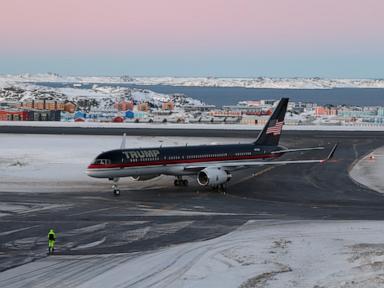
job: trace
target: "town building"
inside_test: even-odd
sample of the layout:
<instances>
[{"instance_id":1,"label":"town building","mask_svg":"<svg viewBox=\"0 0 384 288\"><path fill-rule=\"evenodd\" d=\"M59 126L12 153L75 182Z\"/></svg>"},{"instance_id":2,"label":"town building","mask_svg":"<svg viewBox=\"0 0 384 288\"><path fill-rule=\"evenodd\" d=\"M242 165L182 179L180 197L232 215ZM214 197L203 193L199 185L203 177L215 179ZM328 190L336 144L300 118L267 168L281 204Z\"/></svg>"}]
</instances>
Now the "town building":
<instances>
[{"instance_id":1,"label":"town building","mask_svg":"<svg viewBox=\"0 0 384 288\"><path fill-rule=\"evenodd\" d=\"M170 110L170 111L174 110L174 106L175 106L173 102L171 101L166 102L162 103L162 110Z\"/></svg>"},{"instance_id":2,"label":"town building","mask_svg":"<svg viewBox=\"0 0 384 288\"><path fill-rule=\"evenodd\" d=\"M134 109L134 105L132 101L128 101L122 100L123 101L116 102L114 105L115 109L118 111L123 111L132 110Z\"/></svg>"},{"instance_id":3,"label":"town building","mask_svg":"<svg viewBox=\"0 0 384 288\"><path fill-rule=\"evenodd\" d=\"M33 100L26 100L20 103L19 108L24 109L46 110L54 110L65 111L73 114L76 109L76 104L72 102L68 101L67 102L54 100L47 100L45 99L41 100L37 100L31 99Z\"/></svg>"},{"instance_id":4,"label":"town building","mask_svg":"<svg viewBox=\"0 0 384 288\"><path fill-rule=\"evenodd\" d=\"M13 110L15 111L9 110L0 110L0 121L27 121L28 119L28 112L26 111L21 111Z\"/></svg>"},{"instance_id":5,"label":"town building","mask_svg":"<svg viewBox=\"0 0 384 288\"><path fill-rule=\"evenodd\" d=\"M0 121L60 121L61 119L61 111L59 110L18 110L14 109L16 110L0 110Z\"/></svg>"},{"instance_id":6,"label":"town building","mask_svg":"<svg viewBox=\"0 0 384 288\"><path fill-rule=\"evenodd\" d=\"M330 107L319 106L315 107L315 115L316 117L327 116L337 116L338 114L338 110L334 107Z\"/></svg>"},{"instance_id":7,"label":"town building","mask_svg":"<svg viewBox=\"0 0 384 288\"><path fill-rule=\"evenodd\" d=\"M216 107L215 105L194 105L186 104L188 105L183 105L182 107L185 112L205 112L210 111L217 108Z\"/></svg>"}]
</instances>

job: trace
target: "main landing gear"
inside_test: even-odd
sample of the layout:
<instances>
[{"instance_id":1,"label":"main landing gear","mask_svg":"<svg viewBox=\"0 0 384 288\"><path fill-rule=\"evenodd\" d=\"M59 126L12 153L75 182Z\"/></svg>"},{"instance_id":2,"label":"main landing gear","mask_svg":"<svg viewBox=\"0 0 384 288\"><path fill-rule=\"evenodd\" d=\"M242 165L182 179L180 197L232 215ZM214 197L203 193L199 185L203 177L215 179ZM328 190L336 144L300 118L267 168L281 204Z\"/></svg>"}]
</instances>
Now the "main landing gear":
<instances>
[{"instance_id":1,"label":"main landing gear","mask_svg":"<svg viewBox=\"0 0 384 288\"><path fill-rule=\"evenodd\" d=\"M212 189L212 190L225 195L226 193L226 186L224 184L220 184L220 185L213 186Z\"/></svg>"},{"instance_id":2,"label":"main landing gear","mask_svg":"<svg viewBox=\"0 0 384 288\"><path fill-rule=\"evenodd\" d=\"M115 196L119 196L120 194L120 190L118 186L118 184L119 178L111 178L113 179L109 179L112 180L114 182L112 186L113 192Z\"/></svg>"},{"instance_id":3,"label":"main landing gear","mask_svg":"<svg viewBox=\"0 0 384 288\"><path fill-rule=\"evenodd\" d=\"M218 191L219 192L225 194L226 194L226 188L224 184L221 184L217 187Z\"/></svg>"},{"instance_id":4,"label":"main landing gear","mask_svg":"<svg viewBox=\"0 0 384 288\"><path fill-rule=\"evenodd\" d=\"M174 180L174 185L177 186L188 186L188 180L184 179L183 180L181 176L177 176L177 179Z\"/></svg>"}]
</instances>

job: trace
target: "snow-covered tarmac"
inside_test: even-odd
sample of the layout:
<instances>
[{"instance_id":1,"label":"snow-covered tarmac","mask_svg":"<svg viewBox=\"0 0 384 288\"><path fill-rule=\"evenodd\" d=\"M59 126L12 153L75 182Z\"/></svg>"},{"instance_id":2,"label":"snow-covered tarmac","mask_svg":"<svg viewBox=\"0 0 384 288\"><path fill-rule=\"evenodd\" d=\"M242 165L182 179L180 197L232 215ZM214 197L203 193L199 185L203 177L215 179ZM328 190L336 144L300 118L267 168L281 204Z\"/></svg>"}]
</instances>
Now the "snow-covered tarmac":
<instances>
[{"instance_id":1,"label":"snow-covered tarmac","mask_svg":"<svg viewBox=\"0 0 384 288\"><path fill-rule=\"evenodd\" d=\"M85 174L85 169L95 157L103 151L120 148L122 136L66 135L15 134L0 134L0 191L40 192L89 191L99 191L103 189L111 189L109 181L91 178ZM154 147L176 145L195 144L228 143L236 143L240 141L250 141L249 139L205 138L161 137L127 136L127 147ZM121 184L128 186L133 183L128 179L122 179ZM144 181L133 185L144 185Z\"/></svg>"},{"instance_id":2,"label":"snow-covered tarmac","mask_svg":"<svg viewBox=\"0 0 384 288\"><path fill-rule=\"evenodd\" d=\"M381 221L250 221L232 233L211 240L178 245L149 253L144 253L86 256L52 256L0 273L0 287L7 287L219 287L328 287L384 287L384 281L384 227Z\"/></svg>"},{"instance_id":3,"label":"snow-covered tarmac","mask_svg":"<svg viewBox=\"0 0 384 288\"><path fill-rule=\"evenodd\" d=\"M97 255L57 255L42 258L0 273L0 287L229 287L317 287L384 287L384 226L382 221L310 220L288 220L282 216L280 220L251 220L234 231L213 239L166 246L156 250L143 252ZM84 172L85 167L102 150L118 148L122 138L117 136L87 136L0 134L0 191L12 192L17 191L32 192L87 191L110 190L110 184L87 177ZM225 143L242 141L237 139L162 137L137 137L129 136L127 146L149 146L189 144L218 142ZM8 210L16 215L31 210L30 202L27 206L11 201L4 205L0 205L0 210L5 212L4 225L7 221ZM76 252L81 254L89 248L102 248L106 240L105 236L97 238L91 236L89 241L75 247ZM39 241L44 242L44 238L18 238L7 239L14 249L28 247L28 242ZM39 206L40 202L33 202L35 209L48 211L42 217L48 217L62 207L63 214L69 214L65 207ZM15 235L26 228L5 226L0 236ZM163 208L157 210L147 207L152 218L169 211ZM98 209L113 209L112 215L122 213L111 198L110 206ZM382 150L375 150L376 160L368 163L379 163ZM360 175L366 175L373 171L383 171L374 166ZM63 229L60 236L64 243L65 233L69 232ZM91 222L99 229L104 223ZM28 227L32 228L40 222L30 222ZM180 223L190 223L195 220L183 219ZM97 221L107 221L101 213ZM128 215L132 213L127 206L123 211ZM172 230L176 224L172 223L165 229ZM129 189L130 182L125 182L125 189ZM237 198L227 198L228 204ZM13 250L0 251L4 255ZM356 167L367 161L362 159ZM261 200L260 206L269 202ZM160 185L157 181L148 185ZM89 199L90 206L96 202ZM136 187L143 183L133 183ZM215 201L212 197L206 201ZM86 210L79 213L90 213Z\"/></svg>"}]
</instances>

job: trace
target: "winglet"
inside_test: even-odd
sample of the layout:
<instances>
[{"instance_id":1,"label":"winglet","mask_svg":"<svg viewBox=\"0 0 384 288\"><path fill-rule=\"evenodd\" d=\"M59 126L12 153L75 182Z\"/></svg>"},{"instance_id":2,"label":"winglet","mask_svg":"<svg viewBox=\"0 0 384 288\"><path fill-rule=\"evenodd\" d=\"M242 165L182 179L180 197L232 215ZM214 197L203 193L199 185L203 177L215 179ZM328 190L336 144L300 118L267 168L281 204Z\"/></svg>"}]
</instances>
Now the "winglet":
<instances>
[{"instance_id":1,"label":"winglet","mask_svg":"<svg viewBox=\"0 0 384 288\"><path fill-rule=\"evenodd\" d=\"M123 136L121 144L120 149L125 149L126 147L126 133L124 133Z\"/></svg>"},{"instance_id":2,"label":"winglet","mask_svg":"<svg viewBox=\"0 0 384 288\"><path fill-rule=\"evenodd\" d=\"M323 160L322 163L326 162L332 159L337 148L339 143L336 143L331 150L329 154L326 159Z\"/></svg>"}]
</instances>

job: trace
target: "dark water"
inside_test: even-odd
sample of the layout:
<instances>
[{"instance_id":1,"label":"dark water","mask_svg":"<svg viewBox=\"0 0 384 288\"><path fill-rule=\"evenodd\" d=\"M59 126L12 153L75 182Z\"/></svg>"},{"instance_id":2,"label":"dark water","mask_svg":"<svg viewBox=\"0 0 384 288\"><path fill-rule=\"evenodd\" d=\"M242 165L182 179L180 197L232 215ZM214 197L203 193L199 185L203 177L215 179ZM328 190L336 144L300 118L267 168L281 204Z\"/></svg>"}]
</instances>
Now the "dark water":
<instances>
[{"instance_id":1,"label":"dark water","mask_svg":"<svg viewBox=\"0 0 384 288\"><path fill-rule=\"evenodd\" d=\"M384 88L345 88L323 89L280 89L248 88L232 87L228 88L220 87L189 87L161 85L143 85L121 84L105 84L92 83L81 86L85 89L91 88L93 84L97 84L100 86L111 86L128 87L144 89L148 89L160 93L172 94L173 93L182 93L193 98L198 99L208 104L212 104L217 106L228 105L233 105L244 100L271 99L278 99L282 97L289 97L291 101L314 102L320 104L341 104L363 106L384 106ZM48 83L42 82L36 84L56 88L63 87L73 87L73 83Z\"/></svg>"}]
</instances>

